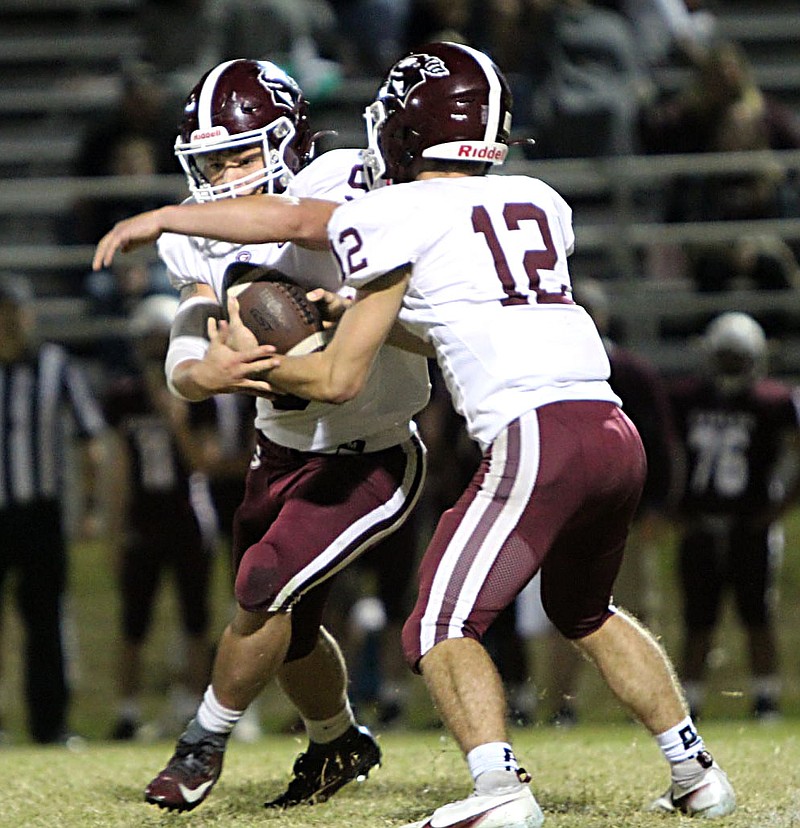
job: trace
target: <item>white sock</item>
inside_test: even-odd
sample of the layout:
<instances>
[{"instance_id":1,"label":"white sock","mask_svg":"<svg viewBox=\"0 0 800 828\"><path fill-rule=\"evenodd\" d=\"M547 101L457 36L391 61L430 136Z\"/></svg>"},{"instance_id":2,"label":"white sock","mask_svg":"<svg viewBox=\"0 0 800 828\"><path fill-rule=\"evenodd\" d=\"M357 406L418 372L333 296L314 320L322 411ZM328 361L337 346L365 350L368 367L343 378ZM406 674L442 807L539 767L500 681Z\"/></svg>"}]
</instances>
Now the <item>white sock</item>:
<instances>
[{"instance_id":1,"label":"white sock","mask_svg":"<svg viewBox=\"0 0 800 828\"><path fill-rule=\"evenodd\" d=\"M214 733L229 734L245 711L235 710L224 707L217 699L212 686L208 685L195 718L198 723L204 730Z\"/></svg>"},{"instance_id":2,"label":"white sock","mask_svg":"<svg viewBox=\"0 0 800 828\"><path fill-rule=\"evenodd\" d=\"M666 731L656 736L656 740L666 759L673 764L692 758L704 749L704 743L697 731L690 717L686 718Z\"/></svg>"},{"instance_id":3,"label":"white sock","mask_svg":"<svg viewBox=\"0 0 800 828\"><path fill-rule=\"evenodd\" d=\"M303 718L306 731L310 741L320 744L326 744L343 735L350 727L355 726L356 722L348 699L344 707L340 712L325 720L314 720Z\"/></svg>"},{"instance_id":4,"label":"white sock","mask_svg":"<svg viewBox=\"0 0 800 828\"><path fill-rule=\"evenodd\" d=\"M466 757L469 768L474 781L482 774L491 771L507 771L516 775L519 765L510 744L503 742L491 742L480 745L469 752Z\"/></svg>"}]
</instances>

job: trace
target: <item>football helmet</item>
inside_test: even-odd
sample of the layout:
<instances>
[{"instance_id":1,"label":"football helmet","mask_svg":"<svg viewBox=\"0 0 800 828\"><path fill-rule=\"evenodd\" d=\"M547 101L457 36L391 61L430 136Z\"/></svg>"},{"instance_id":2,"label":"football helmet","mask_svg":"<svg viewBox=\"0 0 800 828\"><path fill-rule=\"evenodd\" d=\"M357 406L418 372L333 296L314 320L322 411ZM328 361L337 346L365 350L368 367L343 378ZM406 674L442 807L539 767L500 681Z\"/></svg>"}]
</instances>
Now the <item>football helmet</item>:
<instances>
[{"instance_id":1,"label":"football helmet","mask_svg":"<svg viewBox=\"0 0 800 828\"><path fill-rule=\"evenodd\" d=\"M488 56L468 46L446 42L429 43L393 64L374 101L363 113L367 124L368 148L365 152L365 175L370 189L384 182L400 183L413 181L421 170L425 159L502 164L507 154L511 128L512 97L507 81Z\"/></svg>"},{"instance_id":2,"label":"football helmet","mask_svg":"<svg viewBox=\"0 0 800 828\"><path fill-rule=\"evenodd\" d=\"M187 97L174 151L186 174L189 188L197 201L205 202L250 193L257 189L270 193L282 193L292 178L313 156L313 139L307 117L307 103L298 84L279 67L268 61L237 59L223 62L205 74ZM234 182L213 185L204 173L203 155L228 150L242 150L252 146L261 146L264 160L262 168Z\"/></svg>"},{"instance_id":3,"label":"football helmet","mask_svg":"<svg viewBox=\"0 0 800 828\"><path fill-rule=\"evenodd\" d=\"M768 346L765 332L759 323L750 315L740 312L726 312L716 317L706 328L704 342L708 357L709 367L715 382L725 393L735 393L744 389L755 379L764 373L766 368Z\"/></svg>"}]
</instances>

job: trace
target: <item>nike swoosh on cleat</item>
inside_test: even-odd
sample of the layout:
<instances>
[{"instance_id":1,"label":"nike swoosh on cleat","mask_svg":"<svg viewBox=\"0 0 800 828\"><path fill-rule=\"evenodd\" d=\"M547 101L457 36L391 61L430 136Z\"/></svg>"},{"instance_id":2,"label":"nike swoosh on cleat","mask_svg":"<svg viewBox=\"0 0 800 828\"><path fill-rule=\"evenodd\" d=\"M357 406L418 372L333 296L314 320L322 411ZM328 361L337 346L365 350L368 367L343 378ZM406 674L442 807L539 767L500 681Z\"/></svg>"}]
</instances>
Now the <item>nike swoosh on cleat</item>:
<instances>
[{"instance_id":1,"label":"nike swoosh on cleat","mask_svg":"<svg viewBox=\"0 0 800 828\"><path fill-rule=\"evenodd\" d=\"M488 812L484 811L476 816L467 818L456 822L447 824L447 828L477 828L482 820ZM435 824L432 817L428 818L402 827L404 828L435 828Z\"/></svg>"},{"instance_id":2,"label":"nike swoosh on cleat","mask_svg":"<svg viewBox=\"0 0 800 828\"><path fill-rule=\"evenodd\" d=\"M202 783L195 789L190 789L181 783L178 784L178 788L185 801L189 803L195 803L199 801L213 784L215 780L209 780Z\"/></svg>"}]
</instances>

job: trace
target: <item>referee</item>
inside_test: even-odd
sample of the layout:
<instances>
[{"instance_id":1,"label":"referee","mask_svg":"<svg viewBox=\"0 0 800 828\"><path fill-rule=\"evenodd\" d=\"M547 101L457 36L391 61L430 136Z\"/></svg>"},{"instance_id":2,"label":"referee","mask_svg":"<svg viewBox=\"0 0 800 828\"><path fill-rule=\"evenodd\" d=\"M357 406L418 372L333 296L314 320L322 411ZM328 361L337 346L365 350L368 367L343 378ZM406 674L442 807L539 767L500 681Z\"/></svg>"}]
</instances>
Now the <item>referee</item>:
<instances>
[{"instance_id":1,"label":"referee","mask_svg":"<svg viewBox=\"0 0 800 828\"><path fill-rule=\"evenodd\" d=\"M31 739L38 743L66 743L69 693L66 671L62 607L67 579L67 552L62 513L64 473L68 447L64 430L65 412L71 412L81 438L97 437L105 426L86 379L61 346L49 343L39 344L33 341L32 291L28 282L17 275L0 274L0 463L0 594L7 574L13 570L17 576L16 603L24 631L25 695Z\"/></svg>"}]
</instances>

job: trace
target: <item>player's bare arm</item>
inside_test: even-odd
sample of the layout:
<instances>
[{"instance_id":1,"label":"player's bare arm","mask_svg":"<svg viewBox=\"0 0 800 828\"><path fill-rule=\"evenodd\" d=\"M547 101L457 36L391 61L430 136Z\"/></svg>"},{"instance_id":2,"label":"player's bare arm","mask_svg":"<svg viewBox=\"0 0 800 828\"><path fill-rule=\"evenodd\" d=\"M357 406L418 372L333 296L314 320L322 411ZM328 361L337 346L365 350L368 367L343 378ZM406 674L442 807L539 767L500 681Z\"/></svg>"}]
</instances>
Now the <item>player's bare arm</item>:
<instances>
[{"instance_id":1,"label":"player's bare arm","mask_svg":"<svg viewBox=\"0 0 800 828\"><path fill-rule=\"evenodd\" d=\"M338 321L347 308L352 305L353 300L320 288L309 292L307 296L308 300L318 305L326 327L333 327ZM394 346L406 351L430 358L435 358L435 349L429 344L410 332L396 320L386 340L386 344Z\"/></svg>"},{"instance_id":2,"label":"player's bare arm","mask_svg":"<svg viewBox=\"0 0 800 828\"><path fill-rule=\"evenodd\" d=\"M167 360L166 371L172 389L186 400L199 401L219 393L239 392L259 396L272 397L269 384L254 377L261 369L258 362L275 350L268 346L261 347L243 326L233 329L221 320L222 311L212 286L201 283L191 283L181 290L181 303L172 326L170 350Z\"/></svg>"},{"instance_id":3,"label":"player's bare arm","mask_svg":"<svg viewBox=\"0 0 800 828\"><path fill-rule=\"evenodd\" d=\"M260 194L211 202L170 205L142 213L118 222L97 244L92 265L95 271L109 266L117 252L128 252L146 244L155 242L161 234L166 232L203 237L240 244L290 241L308 248L321 250L328 249L327 222L338 204L327 200Z\"/></svg>"},{"instance_id":4,"label":"player's bare arm","mask_svg":"<svg viewBox=\"0 0 800 828\"><path fill-rule=\"evenodd\" d=\"M343 315L331 340L325 350L300 357L277 356L266 360L270 368L267 376L274 389L309 399L338 404L344 403L356 396L363 387L376 354L389 335L401 306L411 273L410 266L404 266L388 273L366 288L359 291L353 304ZM233 324L234 309L231 314Z\"/></svg>"}]
</instances>

